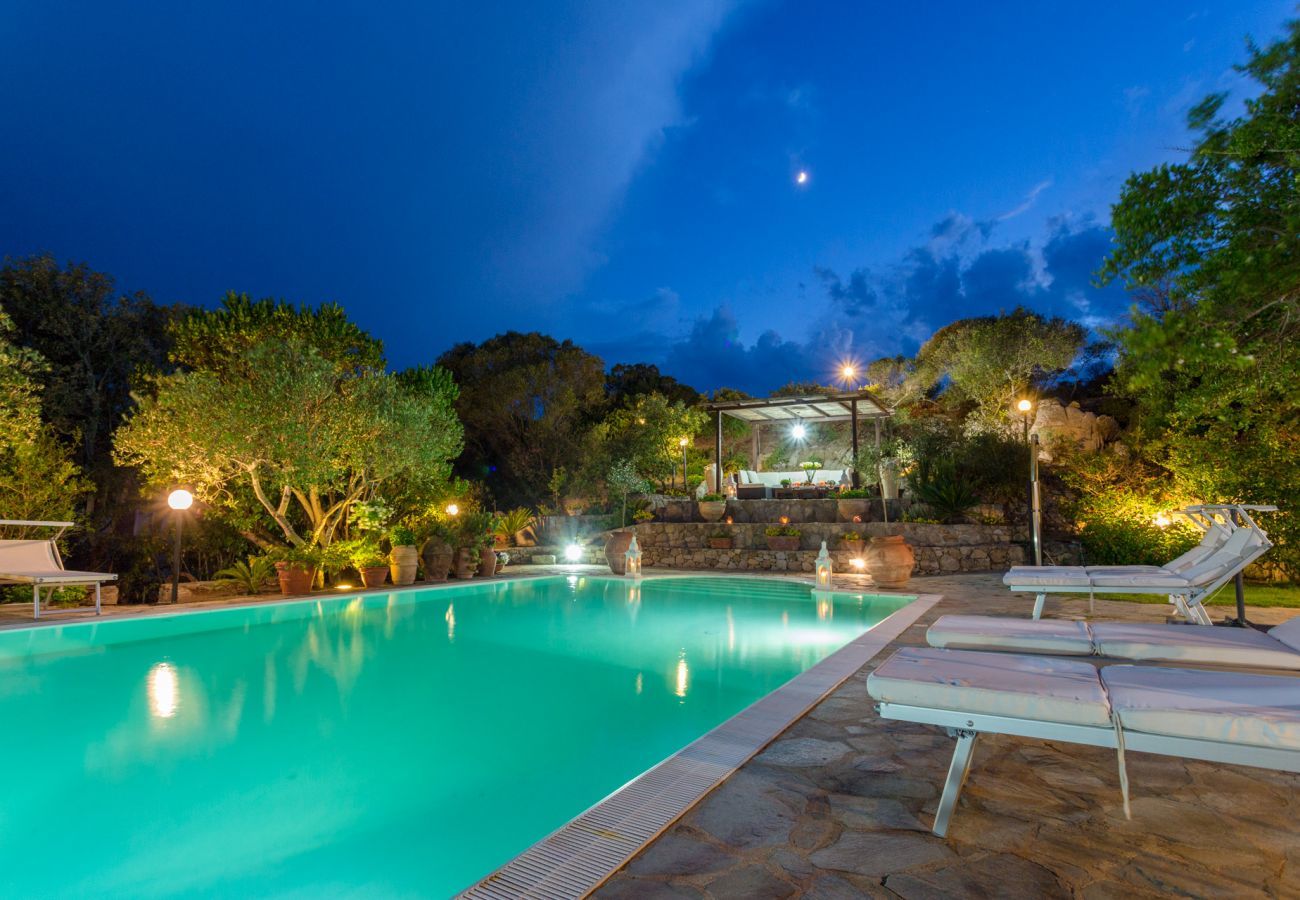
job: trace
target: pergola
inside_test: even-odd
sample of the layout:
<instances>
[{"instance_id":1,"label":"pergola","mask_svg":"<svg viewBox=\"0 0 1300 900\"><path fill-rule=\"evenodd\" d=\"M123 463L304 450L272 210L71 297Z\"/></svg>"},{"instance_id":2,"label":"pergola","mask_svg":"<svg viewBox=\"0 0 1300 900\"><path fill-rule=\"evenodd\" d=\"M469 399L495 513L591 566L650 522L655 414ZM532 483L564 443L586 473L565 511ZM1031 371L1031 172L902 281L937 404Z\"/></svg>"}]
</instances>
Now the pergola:
<instances>
[{"instance_id":1,"label":"pergola","mask_svg":"<svg viewBox=\"0 0 1300 900\"><path fill-rule=\"evenodd\" d=\"M873 420L875 427L875 445L879 447L881 437L880 420L893 414L871 391L858 390L832 394L712 402L705 407L715 416L715 490L721 490L722 468L722 417L726 415L748 422L760 428L765 423L806 424L851 422L852 454L856 461L859 449L858 421L864 418ZM859 476L853 471L853 481L856 488Z\"/></svg>"}]
</instances>

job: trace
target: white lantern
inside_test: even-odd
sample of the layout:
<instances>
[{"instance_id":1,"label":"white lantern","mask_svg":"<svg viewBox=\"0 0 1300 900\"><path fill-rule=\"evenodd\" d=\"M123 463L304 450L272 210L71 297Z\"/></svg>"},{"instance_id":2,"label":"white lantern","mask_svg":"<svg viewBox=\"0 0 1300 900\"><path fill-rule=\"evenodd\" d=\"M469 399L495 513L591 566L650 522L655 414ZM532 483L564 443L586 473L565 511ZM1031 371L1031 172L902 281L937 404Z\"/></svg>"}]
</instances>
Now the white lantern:
<instances>
[{"instance_id":1,"label":"white lantern","mask_svg":"<svg viewBox=\"0 0 1300 900\"><path fill-rule=\"evenodd\" d=\"M642 553L634 533L625 556L625 574L630 577L638 579L641 577L641 563Z\"/></svg>"},{"instance_id":2,"label":"white lantern","mask_svg":"<svg viewBox=\"0 0 1300 900\"><path fill-rule=\"evenodd\" d=\"M831 588L832 566L827 547L826 541L822 541L820 551L815 563L815 582L818 589L827 589Z\"/></svg>"}]
</instances>

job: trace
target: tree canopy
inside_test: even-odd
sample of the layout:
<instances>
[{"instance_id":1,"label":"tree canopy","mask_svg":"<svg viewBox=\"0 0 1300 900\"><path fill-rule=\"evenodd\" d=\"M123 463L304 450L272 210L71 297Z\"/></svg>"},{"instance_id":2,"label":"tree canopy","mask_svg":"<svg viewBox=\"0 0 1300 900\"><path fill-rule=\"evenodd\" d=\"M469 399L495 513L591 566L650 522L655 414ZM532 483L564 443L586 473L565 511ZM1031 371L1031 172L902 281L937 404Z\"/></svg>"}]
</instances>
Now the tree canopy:
<instances>
[{"instance_id":1,"label":"tree canopy","mask_svg":"<svg viewBox=\"0 0 1300 900\"><path fill-rule=\"evenodd\" d=\"M233 316L229 304L218 311L194 313L177 328L183 335L203 334L208 344L198 353L190 352L187 339L178 339L177 357L187 369L154 379L152 395L143 399L135 415L116 435L116 456L122 464L138 466L152 486L187 483L198 497L259 545L330 543L342 527L352 504L381 496L391 504L397 494L412 503L439 493L461 448L461 430L452 406L456 393L448 375L433 369L396 375L383 370L377 344L357 328L337 322L337 308L296 309L261 300ZM320 347L312 339L324 334Z\"/></svg>"},{"instance_id":2,"label":"tree canopy","mask_svg":"<svg viewBox=\"0 0 1300 900\"><path fill-rule=\"evenodd\" d=\"M1249 45L1247 62L1238 68L1261 88L1239 117L1223 118L1224 94L1211 95L1191 111L1189 125L1197 137L1186 161L1132 175L1112 213L1116 246L1100 276L1146 292L1149 302L1134 310L1132 327L1114 333L1121 350L1115 388L1138 402L1140 431L1186 493L1208 500L1272 503L1296 511L1300 500L1300 387L1300 156L1300 23L1291 23L1285 38L1264 49ZM1300 574L1300 527L1293 512L1278 518L1287 546L1274 553Z\"/></svg>"}]
</instances>

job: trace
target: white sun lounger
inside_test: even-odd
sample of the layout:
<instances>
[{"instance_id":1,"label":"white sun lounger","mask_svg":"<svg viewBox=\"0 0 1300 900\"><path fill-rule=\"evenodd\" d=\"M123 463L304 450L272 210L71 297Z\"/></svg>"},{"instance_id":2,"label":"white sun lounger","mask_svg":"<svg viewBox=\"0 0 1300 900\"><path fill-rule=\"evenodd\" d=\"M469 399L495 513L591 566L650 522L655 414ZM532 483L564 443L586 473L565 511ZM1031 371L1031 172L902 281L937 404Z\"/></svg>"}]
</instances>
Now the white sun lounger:
<instances>
[{"instance_id":1,"label":"white sun lounger","mask_svg":"<svg viewBox=\"0 0 1300 900\"><path fill-rule=\"evenodd\" d=\"M101 597L101 583L117 580L116 574L65 570L56 542L59 536L75 523L67 522L13 520L0 520L0 526L46 527L59 529L54 538L46 540L24 539L0 539L0 584L31 584L33 589L33 604L34 618L41 618L40 592L43 587L48 587L51 594L57 587L94 585L96 615L102 614Z\"/></svg>"},{"instance_id":2,"label":"white sun lounger","mask_svg":"<svg viewBox=\"0 0 1300 900\"><path fill-rule=\"evenodd\" d=\"M932 831L944 837L969 771L976 739L983 732L1113 748L1118 751L1120 784L1128 814L1128 784L1123 754L1136 751L1300 773L1300 678L1192 669L1119 665L1098 668L1078 660L929 648L904 648L882 664L868 677L868 691L877 701L881 717L945 727L957 741Z\"/></svg>"},{"instance_id":3,"label":"white sun lounger","mask_svg":"<svg viewBox=\"0 0 1300 900\"><path fill-rule=\"evenodd\" d=\"M1272 510L1276 507L1246 506L1200 506L1188 508L1184 514L1205 531L1202 541L1190 551L1162 566L1047 566L1014 566L1002 579L1011 590L1037 594L1032 617L1039 620L1048 594L1085 593L1091 598L1098 594L1115 593L1164 594L1184 618L1197 624L1210 625L1211 620L1201 603L1272 547L1267 535L1250 516L1251 510Z\"/></svg>"},{"instance_id":4,"label":"white sun lounger","mask_svg":"<svg viewBox=\"0 0 1300 900\"><path fill-rule=\"evenodd\" d=\"M1300 671L1300 616L1263 633L1252 628L1215 627L1207 628L1181 624L1133 623L1089 623L1071 620L1028 620L1008 617L945 615L927 629L927 643L936 648L1075 656L1090 656L1136 661L1181 663Z\"/></svg>"}]
</instances>

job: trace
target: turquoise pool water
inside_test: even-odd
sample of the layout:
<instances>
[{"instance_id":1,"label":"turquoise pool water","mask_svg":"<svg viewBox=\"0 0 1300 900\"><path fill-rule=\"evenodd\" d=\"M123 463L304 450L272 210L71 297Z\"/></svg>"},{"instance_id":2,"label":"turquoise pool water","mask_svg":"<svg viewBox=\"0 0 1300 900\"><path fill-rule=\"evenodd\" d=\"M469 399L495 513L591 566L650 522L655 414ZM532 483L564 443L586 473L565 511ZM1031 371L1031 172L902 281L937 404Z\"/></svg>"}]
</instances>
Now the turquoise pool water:
<instances>
[{"instance_id":1,"label":"turquoise pool water","mask_svg":"<svg viewBox=\"0 0 1300 900\"><path fill-rule=\"evenodd\" d=\"M906 603L908 598L839 593L818 601L806 585L767 579L651 578L637 588L624 579L563 576L0 632L0 722L9 760L0 796L0 896L120 895L446 896L476 880L648 768L834 651Z\"/></svg>"}]
</instances>

